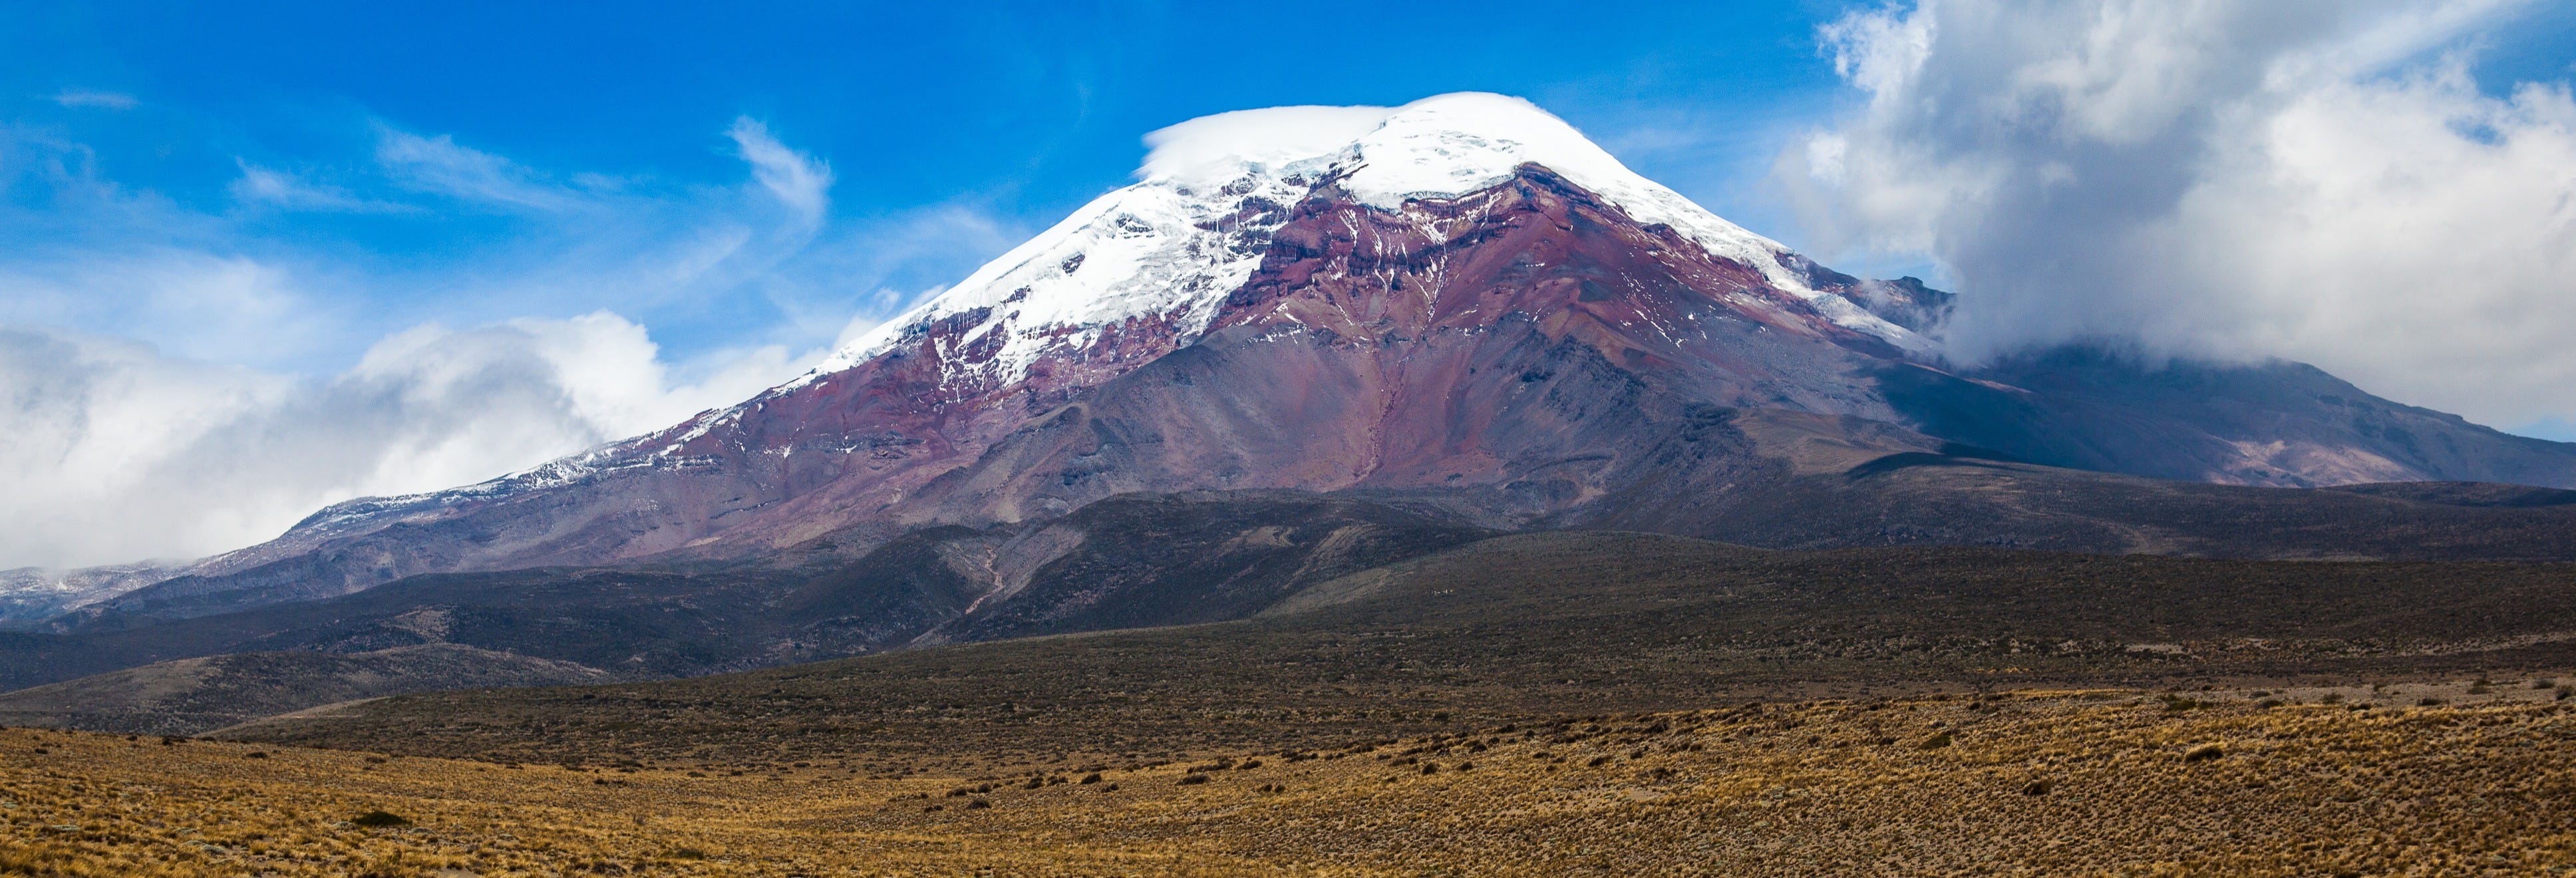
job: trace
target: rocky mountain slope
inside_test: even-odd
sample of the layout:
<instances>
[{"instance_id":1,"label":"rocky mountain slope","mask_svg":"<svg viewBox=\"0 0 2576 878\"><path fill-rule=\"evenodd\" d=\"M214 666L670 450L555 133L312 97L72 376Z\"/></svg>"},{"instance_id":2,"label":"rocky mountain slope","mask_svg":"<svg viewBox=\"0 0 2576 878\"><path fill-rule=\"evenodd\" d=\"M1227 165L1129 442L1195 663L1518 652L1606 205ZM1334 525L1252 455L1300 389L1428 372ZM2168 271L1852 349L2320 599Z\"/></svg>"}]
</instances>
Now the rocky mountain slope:
<instances>
[{"instance_id":1,"label":"rocky mountain slope","mask_svg":"<svg viewBox=\"0 0 2576 878\"><path fill-rule=\"evenodd\" d=\"M185 574L191 566L188 562L145 562L66 570L31 567L0 570L0 630L33 627L45 620L154 583Z\"/></svg>"},{"instance_id":2,"label":"rocky mountain slope","mask_svg":"<svg viewBox=\"0 0 2576 878\"><path fill-rule=\"evenodd\" d=\"M953 526L919 530L842 561L837 547L808 547L820 560L800 566L712 565L677 567L570 568L422 575L349 595L175 619L103 613L75 632L0 634L0 692L152 663L229 653L301 651L350 654L442 643L599 668L623 680L687 676L957 641L1112 628L1181 624L1241 618L1313 583L1491 536L1433 511L1312 493L1230 492L1221 494L1137 495L1094 504L1060 520L980 530Z\"/></svg>"},{"instance_id":3,"label":"rocky mountain slope","mask_svg":"<svg viewBox=\"0 0 2576 878\"><path fill-rule=\"evenodd\" d=\"M610 681L613 675L581 665L441 643L357 653L330 653L303 651L239 653L158 663L0 695L0 726L64 727L124 733L188 735L324 704L442 689L580 684Z\"/></svg>"},{"instance_id":4,"label":"rocky mountain slope","mask_svg":"<svg viewBox=\"0 0 2576 878\"><path fill-rule=\"evenodd\" d=\"M1459 523L1454 511L1407 493L1245 491L1113 496L1058 519L981 529L944 525L907 534L842 563L837 546L807 546L808 566L720 565L426 574L345 596L170 620L106 614L67 634L0 634L0 690L72 679L69 684L0 696L0 713L119 729L176 721L174 703L215 704L247 690L197 674L201 656L258 651L274 691L232 711L310 707L352 687L338 657L453 644L466 650L438 665L455 686L492 685L540 659L629 681L679 677L967 642L1228 622L1290 614L1341 600L1332 584L1403 572L1409 560L1444 552L1445 578L1518 580L1535 590L1566 569L1630 565L1636 546L1693 546L1687 565L1772 555L1749 547L1585 530L1534 543ZM2530 582L2562 584L2576 555L2576 491L2423 482L2329 490L2256 488L2163 481L1928 454L1880 458L1854 471L1800 476L1741 498L1742 508L1724 515L1734 538L1790 547L1972 544L1994 550L1954 568L1861 560L1839 573L1880 592L1935 590L1948 579L2028 563L2029 549L2295 559L2398 559L2454 566L2290 565L2208 561L2161 569L2197 571L2176 581L2203 604L2268 586L2229 579L2306 570L2322 582L2364 573L2382 577L2377 602L2417 600L2437 616L2464 601L2521 601L2504 580L2471 580L2471 562L2513 558ZM1600 597L1577 576L1548 605L1579 616ZM1467 551L1485 545L1553 545L1544 563L1509 552ZM150 699L128 699L132 673L159 683ZM2428 622L2421 612L2391 623L2391 633ZM1849 609L1811 606L1822 618ZM404 686L441 688L412 675Z\"/></svg>"},{"instance_id":5,"label":"rocky mountain slope","mask_svg":"<svg viewBox=\"0 0 2576 878\"><path fill-rule=\"evenodd\" d=\"M1550 532L1499 537L1313 585L1248 620L978 643L683 680L404 696L236 729L227 736L256 741L530 762L736 758L773 762L844 757L877 773L923 753L961 774L1007 770L1032 751L1106 763L1214 748L1265 751L1334 747L1353 739L1564 716L1933 691L2240 685L2249 688L2390 678L2558 673L2576 659L2576 569L2564 564L2258 562L1955 548L1852 549L1782 553L1644 533Z\"/></svg>"},{"instance_id":6,"label":"rocky mountain slope","mask_svg":"<svg viewBox=\"0 0 2576 878\"><path fill-rule=\"evenodd\" d=\"M756 559L825 537L857 553L926 526L984 527L1050 519L1120 492L1210 489L1399 490L1434 496L1478 527L1618 525L1697 535L1729 533L1730 497L1886 455L1938 453L1954 444L2052 466L2220 483L2290 486L2448 478L2576 487L2576 446L2522 439L2376 398L2300 365L2139 365L2080 350L1961 370L1941 361L1934 340L1948 297L1912 281L1871 282L1829 271L1636 175L1560 121L1518 99L1469 94L1426 99L1293 144L1200 142L1192 122L1166 133L1141 182L1108 194L791 383L668 429L472 487L420 496L353 501L322 511L273 542L223 556L86 612L177 617L337 595L425 572Z\"/></svg>"}]
</instances>

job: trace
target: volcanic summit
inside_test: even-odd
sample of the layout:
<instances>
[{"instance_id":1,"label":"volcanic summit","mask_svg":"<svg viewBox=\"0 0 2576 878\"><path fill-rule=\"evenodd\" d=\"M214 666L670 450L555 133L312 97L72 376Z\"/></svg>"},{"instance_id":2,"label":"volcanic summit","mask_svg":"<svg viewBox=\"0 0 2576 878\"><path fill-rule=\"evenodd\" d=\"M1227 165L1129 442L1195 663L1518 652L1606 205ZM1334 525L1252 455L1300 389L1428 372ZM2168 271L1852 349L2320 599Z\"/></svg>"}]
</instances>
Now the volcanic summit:
<instances>
[{"instance_id":1,"label":"volcanic summit","mask_svg":"<svg viewBox=\"0 0 2576 878\"><path fill-rule=\"evenodd\" d=\"M2389 403L2300 364L2140 366L2099 350L2063 349L1966 369L1943 361L1937 341L1951 296L1909 279L1872 282L1833 272L1636 174L1561 120L1516 97L1453 93L1394 108L1294 107L1220 114L1159 131L1138 182L1107 194L782 386L671 427L480 484L426 495L351 501L321 511L274 541L214 559L107 605L179 615L339 594L418 573L655 561L754 559L794 551L862 552L923 528L1044 523L1116 494L1255 489L1356 493L1494 529L1604 526L1745 539L1748 510L1779 526L1781 486L1907 455L1975 459L2224 484L2295 486L2437 479L2576 486L2576 447L2503 435L2442 414ZM1846 537L1789 534L1783 542L1831 543Z\"/></svg>"}]
</instances>

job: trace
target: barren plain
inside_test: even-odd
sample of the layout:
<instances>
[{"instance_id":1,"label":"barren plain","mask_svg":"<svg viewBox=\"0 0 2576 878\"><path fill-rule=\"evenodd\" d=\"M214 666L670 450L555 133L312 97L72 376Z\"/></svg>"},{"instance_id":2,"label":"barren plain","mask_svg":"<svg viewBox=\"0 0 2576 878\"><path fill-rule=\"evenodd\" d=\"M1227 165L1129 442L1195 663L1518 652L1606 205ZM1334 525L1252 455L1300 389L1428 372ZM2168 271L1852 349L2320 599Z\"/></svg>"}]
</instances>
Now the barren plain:
<instances>
[{"instance_id":1,"label":"barren plain","mask_svg":"<svg viewBox=\"0 0 2576 878\"><path fill-rule=\"evenodd\" d=\"M0 730L0 874L56 876L1065 875L2369 875L2560 874L2576 867L2576 704L2552 678L2224 691L2042 691L1745 704L1717 710L1587 716L1272 752L1208 752L1156 763L1056 765L1008 773L869 775L826 755L749 770L675 760L566 767L28 729Z\"/></svg>"}]
</instances>

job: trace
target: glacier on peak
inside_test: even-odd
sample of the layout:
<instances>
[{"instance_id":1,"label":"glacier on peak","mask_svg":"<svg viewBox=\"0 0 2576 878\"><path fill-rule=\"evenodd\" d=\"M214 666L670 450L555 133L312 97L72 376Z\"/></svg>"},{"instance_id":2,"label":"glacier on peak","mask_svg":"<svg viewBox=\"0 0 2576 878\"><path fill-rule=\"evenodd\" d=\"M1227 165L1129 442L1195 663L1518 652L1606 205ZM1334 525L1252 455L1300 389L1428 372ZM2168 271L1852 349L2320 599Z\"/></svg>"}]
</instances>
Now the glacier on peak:
<instances>
[{"instance_id":1,"label":"glacier on peak","mask_svg":"<svg viewBox=\"0 0 2576 878\"><path fill-rule=\"evenodd\" d=\"M939 294L849 342L801 376L729 408L710 409L665 430L601 446L472 485L399 497L354 499L319 511L293 531L322 533L593 478L608 470L675 465L687 444L807 385L919 340L932 323L984 311L962 335L931 342L989 349L989 355L945 358L942 381L1011 382L1050 353L1083 350L1103 332L1134 319L1160 320L1188 345L1215 320L1226 298L1258 270L1267 240L1316 182L1331 177L1348 196L1374 208L1399 210L1407 199L1458 197L1500 184L1525 164L1538 164L1616 205L1642 224L1666 224L1716 255L1748 266L1831 321L1917 353L1933 349L1930 340L1808 283L1804 258L1631 171L1564 121L1523 99L1488 93L1457 93L1426 98L1398 107L1295 106L1235 111L1197 118L1150 133L1136 183L1104 194ZM201 567L229 569L268 560L258 547L201 561Z\"/></svg>"},{"instance_id":2,"label":"glacier on peak","mask_svg":"<svg viewBox=\"0 0 2576 878\"><path fill-rule=\"evenodd\" d=\"M990 380L1016 378L1050 348L1081 348L1100 330L1137 317L1167 319L1186 343L1209 325L1223 300L1258 268L1262 252L1250 242L1285 221L1285 211L1242 217L1242 205L1256 198L1281 206L1293 204L1314 180L1335 176L1341 188L1363 204L1393 211L1409 199L1456 197L1497 185L1526 163L1544 167L1610 201L1642 223L1667 225L1717 255L1750 267L1833 322L1916 352L1931 350L1930 341L1843 298L1812 289L1789 248L1718 217L1672 190L1636 174L1566 123L1524 99L1489 93L1456 93L1425 98L1399 107L1294 106L1227 112L1186 121L1146 135L1150 151L1137 172L1139 182L1103 195L938 295L862 335L780 390L792 389L887 353L933 322L989 308L965 340L1002 332L997 354L969 367Z\"/></svg>"}]
</instances>

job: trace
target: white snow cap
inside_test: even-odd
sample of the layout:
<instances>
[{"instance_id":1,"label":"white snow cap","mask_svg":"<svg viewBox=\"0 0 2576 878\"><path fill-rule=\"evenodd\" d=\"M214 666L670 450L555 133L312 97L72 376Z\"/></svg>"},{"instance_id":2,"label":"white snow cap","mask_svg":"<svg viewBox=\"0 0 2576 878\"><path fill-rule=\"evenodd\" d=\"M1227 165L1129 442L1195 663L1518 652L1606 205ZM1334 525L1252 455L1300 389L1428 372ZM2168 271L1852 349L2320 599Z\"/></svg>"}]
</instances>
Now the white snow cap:
<instances>
[{"instance_id":1,"label":"white snow cap","mask_svg":"<svg viewBox=\"0 0 2576 878\"><path fill-rule=\"evenodd\" d=\"M1537 163L1590 188L1630 189L1630 182L1650 185L1565 122L1523 99L1495 94L1470 92L1435 96L1398 107L1297 106L1229 112L1191 120L1150 133L1144 140L1152 149L1137 174L1148 181L1167 180L1191 187L1221 186L1243 175L1319 163L1361 168L1344 181L1345 188L1368 205L1393 208L1409 197L1443 197L1467 194L1500 182L1522 163Z\"/></svg>"},{"instance_id":2,"label":"white snow cap","mask_svg":"<svg viewBox=\"0 0 2576 878\"><path fill-rule=\"evenodd\" d=\"M1565 122L1521 98L1487 93L1455 93L1393 107L1295 106L1228 112L1182 122L1146 135L1149 153L1136 173L1141 182L1103 195L1054 227L981 268L956 287L861 336L789 388L855 365L898 345L912 326L981 308L993 309L967 337L1005 332L999 354L985 368L1016 374L1049 348L1087 343L1100 328L1147 315L1170 318L1186 338L1204 330L1223 300L1258 268L1259 254L1228 246L1227 237L1200 227L1207 220L1232 214L1247 194L1290 204L1325 173L1345 172L1341 186L1361 203L1391 211L1408 199L1456 197L1499 184L1527 162L1543 166L1623 209L1640 223L1665 223L1719 256L1745 264L1835 322L1913 349L1927 349L1926 341L1838 296L1819 293L1779 260L1788 248L1717 217L1677 193L1634 173Z\"/></svg>"},{"instance_id":3,"label":"white snow cap","mask_svg":"<svg viewBox=\"0 0 2576 878\"><path fill-rule=\"evenodd\" d=\"M1037 236L981 267L955 286L854 339L807 374L730 409L703 414L686 432L627 440L473 486L434 494L356 501L327 509L298 529L331 527L577 480L617 463L623 453L651 441L655 458L677 454L687 442L756 410L764 400L855 366L917 339L914 330L934 321L963 317L975 321L960 336L931 338L934 345L991 346L992 355L969 362L950 358L942 381L1017 379L1044 356L1086 349L1104 331L1140 317L1167 320L1187 345L1213 321L1222 303L1259 267L1265 235L1285 219L1283 210L1245 220L1237 232L1220 232L1220 219L1236 221L1251 198L1290 206L1328 174L1341 173L1343 190L1364 204L1394 211L1409 198L1452 198L1496 186L1527 162L1543 166L1616 205L1640 223L1664 223L1719 256L1745 264L1836 323L1920 352L1931 348L1924 338L1872 315L1847 299L1816 291L1780 261L1787 248L1724 220L1669 189L1637 175L1563 121L1523 99L1486 93L1456 93L1393 107L1294 106L1220 113L1150 132L1138 183L1104 194Z\"/></svg>"}]
</instances>

